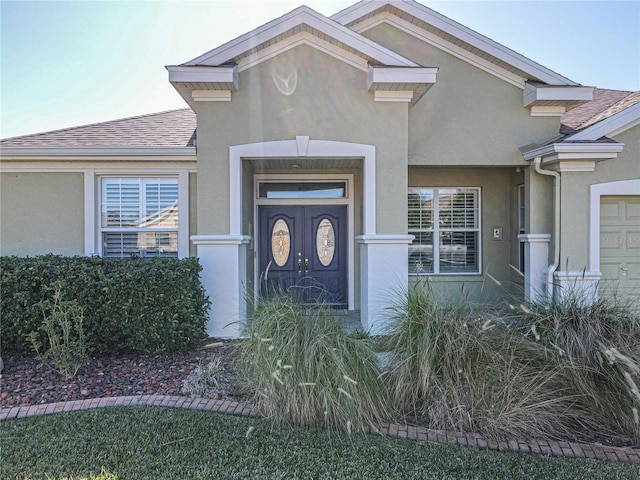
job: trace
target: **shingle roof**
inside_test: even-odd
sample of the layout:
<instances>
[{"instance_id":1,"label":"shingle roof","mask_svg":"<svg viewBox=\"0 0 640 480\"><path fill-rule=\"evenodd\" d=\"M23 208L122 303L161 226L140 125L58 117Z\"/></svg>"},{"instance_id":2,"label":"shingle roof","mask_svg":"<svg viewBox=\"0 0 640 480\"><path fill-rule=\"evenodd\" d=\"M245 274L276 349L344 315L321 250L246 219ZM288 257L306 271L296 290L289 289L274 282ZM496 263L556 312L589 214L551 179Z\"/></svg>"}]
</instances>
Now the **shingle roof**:
<instances>
[{"instance_id":1,"label":"shingle roof","mask_svg":"<svg viewBox=\"0 0 640 480\"><path fill-rule=\"evenodd\" d=\"M133 147L140 146L163 147L191 147L195 146L196 130L196 114L190 109L186 108L110 121L0 140L0 147Z\"/></svg>"},{"instance_id":2,"label":"shingle roof","mask_svg":"<svg viewBox=\"0 0 640 480\"><path fill-rule=\"evenodd\" d=\"M561 121L561 129L560 133L568 135L574 133L609 117L635 104L640 102L640 91L634 92L615 90L601 89L595 88L593 95L593 100L571 110L563 115Z\"/></svg>"}]
</instances>

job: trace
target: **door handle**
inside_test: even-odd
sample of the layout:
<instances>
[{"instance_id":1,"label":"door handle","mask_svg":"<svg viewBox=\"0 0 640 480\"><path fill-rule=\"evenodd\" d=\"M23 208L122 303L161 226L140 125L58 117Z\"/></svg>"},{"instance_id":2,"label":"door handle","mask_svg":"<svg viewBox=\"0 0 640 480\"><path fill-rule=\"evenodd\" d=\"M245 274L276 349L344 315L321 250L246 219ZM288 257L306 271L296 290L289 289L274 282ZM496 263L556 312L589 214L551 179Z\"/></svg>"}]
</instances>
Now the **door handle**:
<instances>
[{"instance_id":1,"label":"door handle","mask_svg":"<svg viewBox=\"0 0 640 480\"><path fill-rule=\"evenodd\" d=\"M298 274L301 274L302 272L302 259L300 258L298 258Z\"/></svg>"},{"instance_id":2,"label":"door handle","mask_svg":"<svg viewBox=\"0 0 640 480\"><path fill-rule=\"evenodd\" d=\"M307 258L305 258L305 273L308 273L309 271L309 259Z\"/></svg>"}]
</instances>

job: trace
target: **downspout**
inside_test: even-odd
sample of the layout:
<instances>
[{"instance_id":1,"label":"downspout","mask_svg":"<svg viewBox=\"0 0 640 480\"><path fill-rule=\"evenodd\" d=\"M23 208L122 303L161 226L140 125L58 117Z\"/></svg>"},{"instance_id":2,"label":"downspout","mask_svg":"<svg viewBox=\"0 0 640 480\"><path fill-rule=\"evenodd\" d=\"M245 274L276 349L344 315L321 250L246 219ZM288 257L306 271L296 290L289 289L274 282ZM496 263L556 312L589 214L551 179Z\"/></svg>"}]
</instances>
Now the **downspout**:
<instances>
[{"instance_id":1,"label":"downspout","mask_svg":"<svg viewBox=\"0 0 640 480\"><path fill-rule=\"evenodd\" d=\"M561 177L560 173L541 169L541 157L535 157L533 163L535 171L539 174L554 177L554 216L553 247L554 251L553 258L553 264L548 267L547 274L546 292L549 300L552 300L553 288L553 275L558 268L560 261L560 250L559 246L560 240L560 204L561 182Z\"/></svg>"}]
</instances>

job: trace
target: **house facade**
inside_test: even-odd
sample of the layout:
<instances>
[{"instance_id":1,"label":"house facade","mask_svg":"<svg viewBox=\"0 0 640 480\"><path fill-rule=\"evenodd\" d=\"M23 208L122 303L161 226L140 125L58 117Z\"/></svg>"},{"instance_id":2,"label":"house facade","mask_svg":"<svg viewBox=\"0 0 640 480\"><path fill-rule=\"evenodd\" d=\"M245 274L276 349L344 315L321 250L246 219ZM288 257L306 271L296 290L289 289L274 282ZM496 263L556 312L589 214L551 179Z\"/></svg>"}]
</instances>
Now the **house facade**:
<instances>
[{"instance_id":1,"label":"house facade","mask_svg":"<svg viewBox=\"0 0 640 480\"><path fill-rule=\"evenodd\" d=\"M1 255L43 254L124 256L137 255L197 256L203 266L203 283L213 303L207 333L219 337L238 337L250 297L276 289L294 291L306 302L322 301L341 309L359 310L363 328L377 334L385 326L388 308L408 286L427 278L441 296L467 295L472 302L494 302L517 291L528 299L541 300L577 289L589 299L612 291L637 298L640 283L640 93L597 89L580 85L413 1L363 1L328 18L304 6L183 64L167 67L169 80L190 108L9 139L1 140Z\"/></svg>"}]
</instances>

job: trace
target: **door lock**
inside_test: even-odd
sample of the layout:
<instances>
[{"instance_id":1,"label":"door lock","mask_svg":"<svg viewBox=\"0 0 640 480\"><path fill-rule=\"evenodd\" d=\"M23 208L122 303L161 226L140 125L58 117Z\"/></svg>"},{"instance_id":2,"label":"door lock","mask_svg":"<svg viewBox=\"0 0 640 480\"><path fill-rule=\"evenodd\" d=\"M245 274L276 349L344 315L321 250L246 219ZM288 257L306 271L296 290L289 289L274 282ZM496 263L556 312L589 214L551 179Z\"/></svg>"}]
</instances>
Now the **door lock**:
<instances>
[{"instance_id":1,"label":"door lock","mask_svg":"<svg viewBox=\"0 0 640 480\"><path fill-rule=\"evenodd\" d=\"M302 258L298 258L298 274L301 274L302 272Z\"/></svg>"},{"instance_id":2,"label":"door lock","mask_svg":"<svg viewBox=\"0 0 640 480\"><path fill-rule=\"evenodd\" d=\"M309 271L309 259L307 258L305 258L305 273L308 273Z\"/></svg>"}]
</instances>

